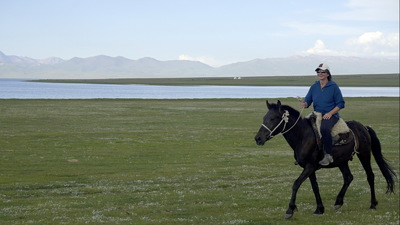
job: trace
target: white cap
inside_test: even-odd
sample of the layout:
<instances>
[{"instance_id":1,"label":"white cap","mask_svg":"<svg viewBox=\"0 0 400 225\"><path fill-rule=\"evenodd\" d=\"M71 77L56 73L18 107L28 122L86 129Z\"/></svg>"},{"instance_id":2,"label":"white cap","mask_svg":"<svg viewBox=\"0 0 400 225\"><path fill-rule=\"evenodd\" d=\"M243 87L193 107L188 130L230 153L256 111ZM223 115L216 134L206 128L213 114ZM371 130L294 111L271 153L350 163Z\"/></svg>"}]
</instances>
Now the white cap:
<instances>
[{"instance_id":1,"label":"white cap","mask_svg":"<svg viewBox=\"0 0 400 225\"><path fill-rule=\"evenodd\" d=\"M315 71L323 70L327 70L330 71L330 70L329 66L323 63L321 63L320 65L319 63L318 69L317 67Z\"/></svg>"}]
</instances>

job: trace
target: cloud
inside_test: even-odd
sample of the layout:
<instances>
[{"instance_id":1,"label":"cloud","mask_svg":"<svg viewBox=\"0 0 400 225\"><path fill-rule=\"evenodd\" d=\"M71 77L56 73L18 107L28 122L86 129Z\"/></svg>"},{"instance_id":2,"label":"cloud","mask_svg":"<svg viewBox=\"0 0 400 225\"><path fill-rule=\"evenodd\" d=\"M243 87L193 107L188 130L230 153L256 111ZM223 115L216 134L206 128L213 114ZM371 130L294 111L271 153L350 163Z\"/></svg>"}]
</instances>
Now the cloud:
<instances>
[{"instance_id":1,"label":"cloud","mask_svg":"<svg viewBox=\"0 0 400 225\"><path fill-rule=\"evenodd\" d=\"M366 32L357 37L354 37L349 39L343 43L344 49L340 50L336 50L332 49L326 47L325 43L321 40L317 40L314 45L314 46L300 53L305 54L327 55L336 56L355 56L374 57L378 56L389 57L399 57L399 33L386 34L377 30L376 32Z\"/></svg>"},{"instance_id":2,"label":"cloud","mask_svg":"<svg viewBox=\"0 0 400 225\"><path fill-rule=\"evenodd\" d=\"M358 34L363 31L359 28L350 27L342 25L337 25L329 23L309 23L293 22L289 22L282 25L289 27L293 29L302 34L312 35L316 34L319 35L322 33L325 35L353 35Z\"/></svg>"},{"instance_id":3,"label":"cloud","mask_svg":"<svg viewBox=\"0 0 400 225\"><path fill-rule=\"evenodd\" d=\"M337 13L330 15L330 18L338 20L361 21L399 21L399 1L397 0L349 0L345 5L348 9L348 11Z\"/></svg>"},{"instance_id":4,"label":"cloud","mask_svg":"<svg viewBox=\"0 0 400 225\"><path fill-rule=\"evenodd\" d=\"M348 0L344 6L344 10L338 11L333 10L331 11L327 11L321 16L321 20L317 20L316 22L302 22L298 19L294 21L289 21L282 24L284 26L292 29L298 33L295 34L306 35L333 35L337 36L342 35L357 35L366 31L366 26L369 27L373 26L366 23L360 26L358 22L363 21L371 21L375 23L382 22L393 24L394 22L394 29L398 31L399 13L399 0Z\"/></svg>"},{"instance_id":5,"label":"cloud","mask_svg":"<svg viewBox=\"0 0 400 225\"><path fill-rule=\"evenodd\" d=\"M196 60L191 57L187 55L181 54L183 55L181 55L177 58L180 60L182 60L197 61L199 60Z\"/></svg>"},{"instance_id":6,"label":"cloud","mask_svg":"<svg viewBox=\"0 0 400 225\"><path fill-rule=\"evenodd\" d=\"M308 54L325 55L329 55L333 56L342 55L340 52L326 48L326 47L323 41L321 40L317 40L312 48L308 49L302 53L304 54Z\"/></svg>"},{"instance_id":7,"label":"cloud","mask_svg":"<svg viewBox=\"0 0 400 225\"><path fill-rule=\"evenodd\" d=\"M358 37L348 39L346 43L349 49L363 55L380 56L399 57L399 33L386 34L377 30L376 32L368 32L364 33Z\"/></svg>"},{"instance_id":8,"label":"cloud","mask_svg":"<svg viewBox=\"0 0 400 225\"><path fill-rule=\"evenodd\" d=\"M394 48L397 48L399 45L399 33L385 34L383 32L377 31L375 32L367 32L361 35L357 38L349 39L348 42L351 45L369 45L373 44L383 46Z\"/></svg>"},{"instance_id":9,"label":"cloud","mask_svg":"<svg viewBox=\"0 0 400 225\"><path fill-rule=\"evenodd\" d=\"M376 32L368 32L363 34L359 37L355 39L354 38L352 42L358 44L367 44L371 43L378 42L382 39L383 33L378 31Z\"/></svg>"},{"instance_id":10,"label":"cloud","mask_svg":"<svg viewBox=\"0 0 400 225\"><path fill-rule=\"evenodd\" d=\"M181 60L198 61L203 63L214 67L218 67L227 64L229 64L229 62L223 62L215 59L211 57L204 56L194 57L188 55L182 54L183 55L179 55L178 59Z\"/></svg>"}]
</instances>

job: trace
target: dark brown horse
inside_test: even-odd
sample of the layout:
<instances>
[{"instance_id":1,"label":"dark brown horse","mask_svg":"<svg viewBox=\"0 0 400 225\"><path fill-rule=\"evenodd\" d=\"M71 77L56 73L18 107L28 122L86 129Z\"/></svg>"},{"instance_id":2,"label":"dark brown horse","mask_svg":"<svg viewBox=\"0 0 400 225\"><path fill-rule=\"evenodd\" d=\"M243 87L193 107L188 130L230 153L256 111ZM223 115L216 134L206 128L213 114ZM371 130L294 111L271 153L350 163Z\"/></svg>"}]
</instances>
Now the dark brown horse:
<instances>
[{"instance_id":1,"label":"dark brown horse","mask_svg":"<svg viewBox=\"0 0 400 225\"><path fill-rule=\"evenodd\" d=\"M334 209L338 209L343 205L343 201L346 191L353 179L351 172L348 165L348 161L352 159L353 155L357 155L367 175L367 179L370 187L371 197L371 203L370 208L375 209L378 203L375 196L374 175L370 162L372 153L387 183L387 193L394 193L394 178L396 174L388 164L382 154L380 142L376 134L372 128L355 121L347 121L346 123L353 133L355 142L333 147L333 152L334 162L327 166L323 166L319 165L319 161L323 158L324 153L318 148L316 136L310 120L301 117L300 112L287 105L281 105L280 101L275 104L271 104L266 101L269 110L263 119L263 123L255 137L256 145L264 145L266 141L281 133L294 151L296 162L304 169L293 185L291 198L285 218L288 219L292 217L296 207L295 201L297 192L302 183L308 178L310 179L312 188L317 202L317 208L313 214L324 214L324 207L322 202L316 177L316 171L321 168L330 168L339 167L344 179L344 183L336 199Z\"/></svg>"}]
</instances>

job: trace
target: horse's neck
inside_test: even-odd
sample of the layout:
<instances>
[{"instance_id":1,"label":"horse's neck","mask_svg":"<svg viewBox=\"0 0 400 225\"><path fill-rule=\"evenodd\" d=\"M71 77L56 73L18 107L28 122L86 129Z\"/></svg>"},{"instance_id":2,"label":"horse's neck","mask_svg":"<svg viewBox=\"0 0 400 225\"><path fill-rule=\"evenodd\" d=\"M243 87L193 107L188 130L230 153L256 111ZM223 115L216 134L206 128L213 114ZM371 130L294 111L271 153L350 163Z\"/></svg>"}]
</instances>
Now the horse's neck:
<instances>
[{"instance_id":1,"label":"horse's neck","mask_svg":"<svg viewBox=\"0 0 400 225\"><path fill-rule=\"evenodd\" d=\"M308 133L309 129L312 129L309 125L307 120L302 118L301 118L295 126L289 131L285 134L284 135L284 136L286 140L293 150L295 150L297 145L298 146L301 143L304 138L304 135ZM289 128L294 125L292 123L289 127Z\"/></svg>"}]
</instances>

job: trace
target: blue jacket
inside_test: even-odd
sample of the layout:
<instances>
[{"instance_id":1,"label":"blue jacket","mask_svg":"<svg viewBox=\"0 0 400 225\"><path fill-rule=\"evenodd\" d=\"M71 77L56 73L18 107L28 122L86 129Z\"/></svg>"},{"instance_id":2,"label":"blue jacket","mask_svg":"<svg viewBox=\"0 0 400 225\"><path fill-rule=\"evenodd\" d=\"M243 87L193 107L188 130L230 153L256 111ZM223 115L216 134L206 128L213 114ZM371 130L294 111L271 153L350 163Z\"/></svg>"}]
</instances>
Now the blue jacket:
<instances>
[{"instance_id":1,"label":"blue jacket","mask_svg":"<svg viewBox=\"0 0 400 225\"><path fill-rule=\"evenodd\" d=\"M343 97L341 91L338 86L334 81L328 81L324 88L320 88L320 81L316 81L310 88L306 96L304 101L307 102L308 106L309 106L313 103L314 110L323 114L327 113L337 106L341 109L345 107L345 102ZM339 113L337 113L333 116L339 118Z\"/></svg>"}]
</instances>

